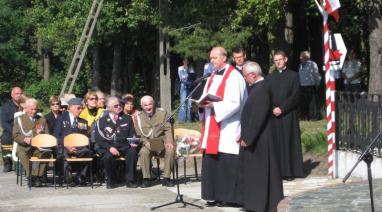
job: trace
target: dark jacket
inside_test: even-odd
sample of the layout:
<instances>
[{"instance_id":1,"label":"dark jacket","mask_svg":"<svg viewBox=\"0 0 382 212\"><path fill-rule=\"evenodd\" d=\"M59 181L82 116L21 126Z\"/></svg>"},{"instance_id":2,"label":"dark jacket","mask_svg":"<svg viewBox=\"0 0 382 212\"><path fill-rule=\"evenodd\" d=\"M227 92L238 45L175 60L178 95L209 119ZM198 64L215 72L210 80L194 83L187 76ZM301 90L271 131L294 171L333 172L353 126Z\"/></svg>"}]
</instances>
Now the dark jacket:
<instances>
[{"instance_id":1,"label":"dark jacket","mask_svg":"<svg viewBox=\"0 0 382 212\"><path fill-rule=\"evenodd\" d=\"M2 107L1 118L1 125L3 129L2 142L4 142L8 144L12 144L12 132L14 120L14 112L15 114L18 110L19 112L19 108L12 100L8 100Z\"/></svg>"},{"instance_id":2,"label":"dark jacket","mask_svg":"<svg viewBox=\"0 0 382 212\"><path fill-rule=\"evenodd\" d=\"M131 117L127 115L121 114L115 124L112 120L109 115L103 117L98 120L94 129L95 139L96 142L99 146L99 152L102 153L109 150L112 147L116 147L116 148L129 145L127 138L134 137L135 133L133 122Z\"/></svg>"},{"instance_id":3,"label":"dark jacket","mask_svg":"<svg viewBox=\"0 0 382 212\"><path fill-rule=\"evenodd\" d=\"M63 141L64 137L70 134L75 133L80 133L85 135L88 136L88 132L87 121L81 118L77 117L77 126L72 128L70 120L69 113L68 111L65 111L57 118L54 132L54 136L57 138L58 146L58 151L62 152L63 150Z\"/></svg>"}]
</instances>

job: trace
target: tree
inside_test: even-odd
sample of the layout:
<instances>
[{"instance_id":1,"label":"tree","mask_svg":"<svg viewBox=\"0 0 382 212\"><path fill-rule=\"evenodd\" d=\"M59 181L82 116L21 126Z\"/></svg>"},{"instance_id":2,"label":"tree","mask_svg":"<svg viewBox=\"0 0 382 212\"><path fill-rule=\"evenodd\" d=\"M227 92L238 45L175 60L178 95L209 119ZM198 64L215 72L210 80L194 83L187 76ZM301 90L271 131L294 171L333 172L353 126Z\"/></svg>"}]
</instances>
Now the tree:
<instances>
[{"instance_id":1,"label":"tree","mask_svg":"<svg viewBox=\"0 0 382 212\"><path fill-rule=\"evenodd\" d=\"M376 0L374 1L369 1L370 6L369 21L369 29L370 33L369 35L370 57L370 76L369 93L382 93L382 0Z\"/></svg>"}]
</instances>

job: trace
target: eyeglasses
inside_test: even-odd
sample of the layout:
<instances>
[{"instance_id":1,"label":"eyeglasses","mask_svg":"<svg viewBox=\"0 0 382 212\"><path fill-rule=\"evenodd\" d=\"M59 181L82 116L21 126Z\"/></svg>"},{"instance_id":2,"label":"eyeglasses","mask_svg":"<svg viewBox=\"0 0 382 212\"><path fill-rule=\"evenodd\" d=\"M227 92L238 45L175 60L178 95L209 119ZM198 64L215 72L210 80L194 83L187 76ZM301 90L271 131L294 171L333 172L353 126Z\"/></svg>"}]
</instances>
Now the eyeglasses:
<instances>
[{"instance_id":1,"label":"eyeglasses","mask_svg":"<svg viewBox=\"0 0 382 212\"><path fill-rule=\"evenodd\" d=\"M91 98L88 99L92 101L94 100L98 100L98 98L96 97L93 97Z\"/></svg>"},{"instance_id":2,"label":"eyeglasses","mask_svg":"<svg viewBox=\"0 0 382 212\"><path fill-rule=\"evenodd\" d=\"M60 106L60 103L52 103L51 106Z\"/></svg>"},{"instance_id":3,"label":"eyeglasses","mask_svg":"<svg viewBox=\"0 0 382 212\"><path fill-rule=\"evenodd\" d=\"M117 104L112 106L114 108L118 108L122 107L121 104Z\"/></svg>"},{"instance_id":4,"label":"eyeglasses","mask_svg":"<svg viewBox=\"0 0 382 212\"><path fill-rule=\"evenodd\" d=\"M80 106L79 106L75 108L78 110L82 110L84 108Z\"/></svg>"}]
</instances>

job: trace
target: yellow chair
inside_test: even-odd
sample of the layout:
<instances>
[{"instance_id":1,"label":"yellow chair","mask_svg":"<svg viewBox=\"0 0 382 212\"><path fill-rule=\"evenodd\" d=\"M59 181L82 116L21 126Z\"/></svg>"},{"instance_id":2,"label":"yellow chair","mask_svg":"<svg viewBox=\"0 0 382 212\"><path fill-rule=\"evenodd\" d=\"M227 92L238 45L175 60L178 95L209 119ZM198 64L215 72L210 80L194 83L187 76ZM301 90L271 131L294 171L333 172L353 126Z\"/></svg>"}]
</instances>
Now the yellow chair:
<instances>
[{"instance_id":1,"label":"yellow chair","mask_svg":"<svg viewBox=\"0 0 382 212\"><path fill-rule=\"evenodd\" d=\"M31 146L37 148L37 149L44 148L53 148L57 146L57 141L55 137L51 135L47 134L40 134L34 137L33 137L31 142ZM29 185L29 189L31 189L31 180L32 164L33 162L46 163L53 163L53 178L54 186L56 189L56 182L55 171L56 173L55 167L55 163L56 159L54 158L40 158L33 156L29 159L29 180L28 178Z\"/></svg>"},{"instance_id":2,"label":"yellow chair","mask_svg":"<svg viewBox=\"0 0 382 212\"><path fill-rule=\"evenodd\" d=\"M64 147L80 147L89 146L89 138L86 136L82 134L78 133L73 133L64 137ZM93 189L93 181L92 164L93 158L91 157L78 158L73 156L70 156L65 158L65 159L68 163L81 162L85 162L89 163L90 169L90 176L91 186ZM66 178L67 170L64 170L65 176L65 180ZM67 183L67 189L68 187L68 181Z\"/></svg>"},{"instance_id":3,"label":"yellow chair","mask_svg":"<svg viewBox=\"0 0 382 212\"><path fill-rule=\"evenodd\" d=\"M178 138L182 138L186 136L190 136L201 137L201 133L199 131L190 129L181 128L178 128L174 129L174 134L175 140L178 140ZM195 154L189 154L183 155L184 159L184 177L186 180L186 159L192 157L193 157L194 161L195 177L198 179L197 161L196 158L198 157L202 157L202 153L197 153ZM201 141L200 142L201 144Z\"/></svg>"}]
</instances>

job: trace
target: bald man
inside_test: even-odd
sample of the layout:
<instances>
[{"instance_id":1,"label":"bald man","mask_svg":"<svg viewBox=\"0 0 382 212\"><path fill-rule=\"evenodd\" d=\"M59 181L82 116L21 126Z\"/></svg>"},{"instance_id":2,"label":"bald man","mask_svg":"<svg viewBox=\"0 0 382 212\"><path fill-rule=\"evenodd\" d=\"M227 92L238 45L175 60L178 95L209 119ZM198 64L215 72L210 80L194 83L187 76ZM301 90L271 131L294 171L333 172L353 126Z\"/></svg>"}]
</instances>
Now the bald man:
<instances>
[{"instance_id":1,"label":"bald man","mask_svg":"<svg viewBox=\"0 0 382 212\"><path fill-rule=\"evenodd\" d=\"M208 79L202 95L211 94L221 97L221 101L206 101L198 106L204 109L203 117L202 140L203 157L202 176L202 198L207 200L207 206L224 205L233 205L239 203L237 196L238 171L239 163L239 145L236 140L240 137L240 118L244 103L247 97L246 84L241 74L232 66L227 63L227 51L222 47L214 47L210 53L210 61L216 70L212 74Z\"/></svg>"},{"instance_id":2,"label":"bald man","mask_svg":"<svg viewBox=\"0 0 382 212\"><path fill-rule=\"evenodd\" d=\"M173 182L170 179L171 171L173 166L174 156L174 143L171 130L169 123L166 123L167 115L166 111L160 108L156 108L154 100L151 96L145 96L141 98L141 107L143 111L139 112L137 116L136 124L135 128L137 134L141 139L142 146L139 152L140 158L140 162L143 178L141 186L142 188L151 186L150 180L151 178L150 167L151 157L154 155L164 156L164 177L162 185L167 187L174 186ZM153 139L159 139L159 142L163 142L164 147L162 150L158 149L154 149L154 147L151 143Z\"/></svg>"},{"instance_id":3,"label":"bald man","mask_svg":"<svg viewBox=\"0 0 382 212\"><path fill-rule=\"evenodd\" d=\"M18 110L19 112L19 103L21 96L23 92L21 88L19 87L14 87L11 91L11 99L5 103L2 107L1 118L1 125L3 129L3 134L1 138L1 144L4 145L11 145L13 142L12 135L12 131L14 119L14 115ZM12 171L12 163L11 152L3 149L2 153L4 164L3 172L8 172Z\"/></svg>"}]
</instances>

